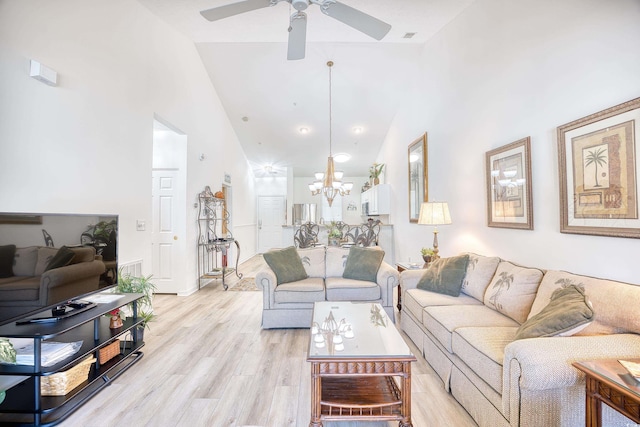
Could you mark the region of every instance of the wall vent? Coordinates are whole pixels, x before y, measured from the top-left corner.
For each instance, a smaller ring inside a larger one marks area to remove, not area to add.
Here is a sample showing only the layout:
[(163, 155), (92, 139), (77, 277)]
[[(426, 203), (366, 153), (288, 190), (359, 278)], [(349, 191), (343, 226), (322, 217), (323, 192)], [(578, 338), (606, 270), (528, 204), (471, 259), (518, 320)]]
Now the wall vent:
[(402, 38), (408, 39), (412, 38), (417, 34), (414, 32), (407, 32), (407, 34), (406, 32)]
[(143, 260), (136, 260), (134, 261), (122, 264), (119, 267), (123, 276), (129, 275), (135, 277), (142, 277), (142, 266)]

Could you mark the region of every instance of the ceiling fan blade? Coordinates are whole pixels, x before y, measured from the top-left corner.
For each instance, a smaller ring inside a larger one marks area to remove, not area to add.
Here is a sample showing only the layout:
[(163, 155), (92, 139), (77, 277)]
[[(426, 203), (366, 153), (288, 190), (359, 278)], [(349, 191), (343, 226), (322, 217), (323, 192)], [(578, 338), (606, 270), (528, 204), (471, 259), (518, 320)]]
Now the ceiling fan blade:
[(305, 58), (306, 40), (307, 15), (303, 12), (296, 12), (291, 17), (289, 30), (288, 47), (287, 60), (297, 60)]
[(270, 0), (245, 0), (239, 2), (226, 5), (202, 11), (200, 13), (203, 17), (210, 21), (215, 21), (247, 12), (271, 6), (275, 4)]
[(320, 8), (323, 13), (351, 27), (364, 33), (377, 40), (381, 40), (391, 29), (391, 25), (356, 9), (336, 1), (337, 2), (330, 2), (320, 5)]

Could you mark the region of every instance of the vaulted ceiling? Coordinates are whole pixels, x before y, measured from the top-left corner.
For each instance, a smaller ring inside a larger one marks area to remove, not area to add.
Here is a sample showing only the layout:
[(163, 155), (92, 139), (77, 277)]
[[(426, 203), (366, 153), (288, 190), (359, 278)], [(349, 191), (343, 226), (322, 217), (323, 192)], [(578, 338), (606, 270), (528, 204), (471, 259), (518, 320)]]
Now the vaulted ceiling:
[[(293, 176), (312, 176), (313, 172), (324, 170), (329, 152), (329, 70), (326, 64), (330, 60), (334, 62), (332, 69), (332, 152), (352, 154), (351, 160), (338, 166), (348, 176), (366, 176), (386, 135), (399, 106), (411, 94), (412, 84), (419, 76), (418, 58), (424, 43), (470, 4), (474, 0), (341, 0), (346, 4), (391, 24), (392, 29), (382, 41), (378, 41), (322, 13), (317, 5), (310, 5), (307, 11), (307, 39), (306, 56), (303, 60), (287, 61), (287, 48), (289, 17), (295, 11), (288, 2), (282, 1), (274, 6), (211, 22), (201, 16), (199, 11), (235, 2), (235, 0), (137, 0), (155, 14), (194, 41), (242, 146), (257, 176), (283, 174), (287, 168), (293, 168)], [(405, 38), (407, 33), (416, 33), (412, 38)], [(271, 166), (271, 173), (264, 170), (267, 165)], [(301, 127), (309, 131), (305, 134), (300, 132)]]

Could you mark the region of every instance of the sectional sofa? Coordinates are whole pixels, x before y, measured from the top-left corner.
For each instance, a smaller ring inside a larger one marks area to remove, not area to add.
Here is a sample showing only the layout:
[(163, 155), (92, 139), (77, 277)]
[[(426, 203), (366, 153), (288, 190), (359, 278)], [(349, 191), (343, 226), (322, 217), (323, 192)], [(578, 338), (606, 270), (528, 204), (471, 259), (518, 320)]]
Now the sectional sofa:
[(99, 289), (100, 275), (105, 272), (105, 266), (93, 247), (78, 247), (66, 248), (69, 253), (67, 260), (61, 260), (64, 265), (58, 266), (50, 265), (51, 260), (59, 253), (59, 248), (35, 246), (16, 248), (14, 253), (11, 274), (3, 274), (0, 280), (0, 323), (26, 312), (57, 303), (91, 291)]
[[(279, 284), (274, 270), (268, 266), (256, 274), (256, 285), (263, 293), (262, 327), (266, 329), (273, 328), (309, 328), (311, 324), (313, 304), (318, 301), (356, 301), (377, 302), (381, 304), (391, 319), (395, 319), (393, 305), (393, 291), (400, 281), (398, 271), (380, 258), (379, 268), (373, 272), (372, 280), (359, 280), (344, 277), (350, 249), (330, 246), (326, 246), (301, 249), (287, 248), (288, 256), (299, 256), (306, 277), (301, 279)], [(385, 253), (378, 247), (362, 249), (366, 251), (379, 251), (382, 257)]]
[[(402, 295), (401, 328), (421, 350), (423, 356), (443, 381), (445, 387), (468, 412), (480, 426), (585, 426), (585, 392), (584, 375), (571, 365), (577, 360), (637, 358), (640, 352), (640, 286), (564, 272), (523, 267), (497, 257), (463, 254), (468, 260), (458, 296), (417, 287), (426, 270), (406, 270), (400, 276)], [(603, 404), (603, 426), (635, 425)], [(538, 326), (555, 309), (555, 324)], [(559, 299), (571, 293), (573, 299), (568, 302)]]

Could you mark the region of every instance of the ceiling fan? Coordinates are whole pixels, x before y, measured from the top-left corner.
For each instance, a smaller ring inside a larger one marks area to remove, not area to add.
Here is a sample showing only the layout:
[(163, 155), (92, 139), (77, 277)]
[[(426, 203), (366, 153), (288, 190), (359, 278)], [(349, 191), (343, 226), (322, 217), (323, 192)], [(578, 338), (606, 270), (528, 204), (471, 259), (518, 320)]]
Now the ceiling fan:
[(290, 3), (296, 11), (290, 17), (287, 59), (292, 60), (303, 59), (305, 55), (306, 35), (306, 21), (307, 15), (303, 11), (307, 9), (310, 4), (318, 5), (323, 13), (377, 40), (381, 40), (391, 29), (391, 25), (356, 9), (334, 0), (245, 0), (234, 3), (206, 10), (200, 12), (203, 17), (210, 21), (214, 21), (247, 12), (276, 5), (282, 1)]

